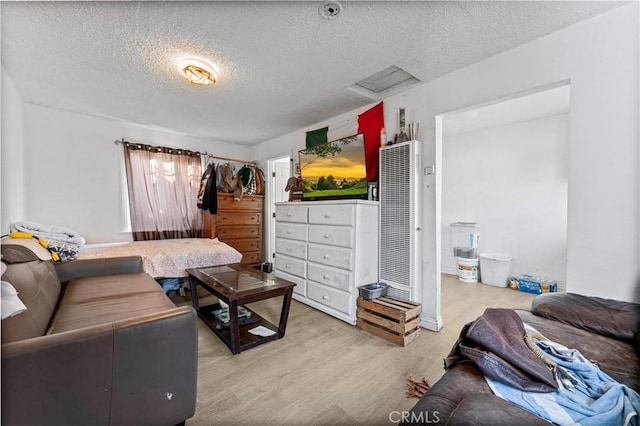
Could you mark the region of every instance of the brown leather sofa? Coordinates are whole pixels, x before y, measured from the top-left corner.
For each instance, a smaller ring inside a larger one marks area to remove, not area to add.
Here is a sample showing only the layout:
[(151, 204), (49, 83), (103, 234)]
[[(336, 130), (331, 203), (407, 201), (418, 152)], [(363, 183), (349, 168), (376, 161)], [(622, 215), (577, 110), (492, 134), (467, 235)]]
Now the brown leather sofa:
[[(640, 393), (640, 305), (636, 304), (568, 293), (564, 294), (548, 293), (536, 297), (532, 303), (531, 311), (516, 311), (523, 321), (532, 326), (549, 339), (579, 350), (589, 360), (596, 361), (600, 369), (619, 382), (627, 385)], [(479, 369), (473, 363), (459, 363), (449, 369), (414, 406), (406, 418), (406, 424), (497, 425), (513, 425), (517, 424), (548, 425), (546, 421), (494, 395), (491, 391)]]
[(2, 240), (2, 260), (7, 266), (2, 278), (18, 290), (18, 296), (27, 307), (26, 311), (2, 321), (1, 424), (6, 425), (170, 425), (182, 423), (195, 413), (197, 374), (197, 333), (196, 314), (190, 306), (176, 307), (164, 293), (160, 285), (143, 271), (140, 257), (80, 261), (58, 264), (40, 259), (30, 249)]

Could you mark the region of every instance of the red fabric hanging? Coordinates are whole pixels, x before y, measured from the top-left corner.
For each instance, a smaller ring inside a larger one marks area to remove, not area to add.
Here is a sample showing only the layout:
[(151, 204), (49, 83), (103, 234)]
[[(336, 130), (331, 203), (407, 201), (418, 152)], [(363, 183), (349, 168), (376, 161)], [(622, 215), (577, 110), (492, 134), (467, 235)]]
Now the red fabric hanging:
[(358, 116), (358, 133), (364, 134), (365, 156), (367, 175), (367, 181), (372, 182), (377, 181), (378, 175), (378, 164), (380, 141), (380, 131), (384, 126), (384, 122), (383, 101)]

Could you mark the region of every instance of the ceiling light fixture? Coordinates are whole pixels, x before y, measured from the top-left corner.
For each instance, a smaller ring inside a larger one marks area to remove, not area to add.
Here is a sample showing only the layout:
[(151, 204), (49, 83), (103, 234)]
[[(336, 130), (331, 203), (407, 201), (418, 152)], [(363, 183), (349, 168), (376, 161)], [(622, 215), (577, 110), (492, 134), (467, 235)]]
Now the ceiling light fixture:
[(203, 85), (214, 85), (217, 81), (217, 77), (216, 73), (213, 69), (213, 67), (204, 61), (197, 59), (190, 58), (180, 61), (179, 70), (183, 77), (192, 84)]

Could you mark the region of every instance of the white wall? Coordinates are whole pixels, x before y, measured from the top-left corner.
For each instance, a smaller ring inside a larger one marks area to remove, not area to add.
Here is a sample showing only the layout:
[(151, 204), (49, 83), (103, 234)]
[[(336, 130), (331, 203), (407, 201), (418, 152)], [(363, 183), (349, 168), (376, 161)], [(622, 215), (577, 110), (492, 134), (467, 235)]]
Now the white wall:
[(452, 253), (450, 223), (455, 222), (478, 222), (480, 226), (480, 252), (503, 253), (512, 256), (511, 271), (513, 275), (528, 274), (557, 280), (562, 288), (566, 283), (567, 207), (568, 176), (569, 114), (564, 114), (544, 118), (477, 130), (445, 137), (443, 142), (442, 183), (442, 271), (456, 274), (456, 263)]
[(26, 104), (24, 110), (24, 136), (26, 209), (24, 217), (20, 219), (70, 228), (81, 234), (90, 242), (131, 241), (130, 233), (124, 233), (125, 225), (123, 198), (122, 146), (112, 143), (117, 139), (123, 138), (129, 141), (201, 151), (206, 151), (215, 155), (244, 159), (250, 159), (249, 147), (239, 145), (212, 141), (150, 128), (115, 120), (83, 115), (34, 105)]
[[(414, 89), (385, 99), (385, 122), (388, 136), (397, 131), (397, 112), (400, 107), (406, 108), (406, 121), (420, 123), (420, 138), (424, 146), (424, 165), (437, 164), (439, 151), (435, 138), (435, 117), (441, 114), (529, 92), (567, 80), (571, 80), (571, 110), (569, 116), (570, 143), (568, 229), (567, 291), (627, 300), (635, 299), (639, 280), (639, 180), (638, 169), (640, 154), (638, 147), (639, 115), (638, 95), (639, 91), (639, 3), (624, 6), (451, 73)], [(440, 314), (439, 263), (440, 250), (434, 233), (424, 232), (423, 319), (438, 322)], [(262, 143), (259, 153), (263, 159), (274, 157), (304, 143), (304, 131), (321, 127), (320, 124)], [(438, 174), (425, 177), (423, 191), (425, 214), (423, 220), (424, 230), (437, 229), (434, 212), (437, 202)], [(356, 112), (334, 118), (353, 116)]]
[(3, 236), (9, 232), (9, 223), (22, 219), (25, 210), (24, 169), (22, 135), (23, 111), (23, 100), (16, 88), (8, 73), (2, 67), (1, 72), (1, 105), (0, 109), (1, 123), (1, 186), (0, 193), (1, 197), (0, 226), (0, 231)]

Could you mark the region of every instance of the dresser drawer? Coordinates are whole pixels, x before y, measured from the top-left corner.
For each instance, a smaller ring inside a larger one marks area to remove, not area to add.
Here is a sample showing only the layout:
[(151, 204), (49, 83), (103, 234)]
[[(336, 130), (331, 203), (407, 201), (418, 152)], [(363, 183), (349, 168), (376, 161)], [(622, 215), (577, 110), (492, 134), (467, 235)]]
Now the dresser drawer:
[(241, 252), (258, 251), (258, 253), (261, 249), (261, 244), (260, 239), (227, 239), (223, 242)]
[(354, 206), (348, 205), (330, 205), (326, 206), (317, 206), (316, 208), (309, 210), (309, 223), (315, 224), (338, 225), (353, 225), (355, 220), (354, 217)]
[(310, 299), (345, 313), (350, 314), (351, 296), (347, 293), (309, 281), (307, 283), (307, 297)]
[(219, 211), (217, 215), (217, 226), (232, 225), (257, 225), (261, 223), (261, 213), (253, 212), (232, 212), (228, 211), (222, 212)]
[(253, 210), (263, 212), (263, 204), (264, 196), (250, 196), (244, 195), (241, 200), (238, 201), (234, 200), (233, 194), (218, 194), (217, 199), (217, 207), (218, 211), (231, 210), (237, 211), (240, 210)]
[(252, 264), (250, 265), (260, 264), (262, 260), (261, 259), (261, 253), (259, 252), (246, 252), (241, 254), (243, 254), (243, 256), (241, 262), (241, 264)]
[(276, 239), (276, 253), (294, 257), (306, 260), (307, 256), (307, 244), (303, 242), (296, 241), (284, 239)]
[(307, 278), (309, 279), (329, 286), (347, 291), (351, 288), (351, 273), (343, 270), (337, 270), (312, 263), (308, 264)]
[(348, 270), (353, 270), (353, 250), (327, 246), (314, 244), (309, 244), (308, 251), (308, 260), (326, 265)]
[(350, 248), (353, 247), (353, 236), (354, 228), (349, 227), (323, 226), (319, 225), (309, 225), (308, 237), (309, 241), (317, 243)]
[(302, 278), (306, 278), (306, 262), (299, 259), (295, 259), (287, 256), (281, 255), (277, 255), (275, 259), (275, 266), (277, 270), (297, 276)]
[(298, 224), (282, 223), (278, 222), (276, 225), (276, 238), (282, 238), (291, 239), (301, 241), (307, 241), (307, 225)]
[(275, 274), (276, 276), (291, 282), (295, 283), (297, 285), (293, 289), (294, 294), (295, 293), (306, 297), (306, 280), (286, 273), (276, 269)]
[(241, 238), (259, 238), (261, 234), (260, 233), (260, 225), (229, 225), (227, 226), (221, 226), (217, 228), (217, 236), (221, 241), (230, 240)]
[(284, 222), (303, 223), (307, 223), (307, 207), (297, 206), (276, 206), (276, 220)]

